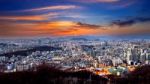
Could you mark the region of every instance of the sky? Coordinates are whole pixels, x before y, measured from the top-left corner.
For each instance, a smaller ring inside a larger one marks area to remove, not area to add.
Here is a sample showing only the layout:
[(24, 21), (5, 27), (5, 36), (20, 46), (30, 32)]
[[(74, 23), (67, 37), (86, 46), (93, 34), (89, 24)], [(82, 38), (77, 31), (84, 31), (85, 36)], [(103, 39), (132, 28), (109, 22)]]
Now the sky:
[(150, 35), (150, 4), (150, 0), (0, 0), (0, 37), (18, 37), (51, 36), (71, 36), (92, 35), (98, 35), (103, 36), (107, 35), (114, 36), (122, 36), (126, 35), (130, 36), (135, 35), (139, 36), (140, 35)]

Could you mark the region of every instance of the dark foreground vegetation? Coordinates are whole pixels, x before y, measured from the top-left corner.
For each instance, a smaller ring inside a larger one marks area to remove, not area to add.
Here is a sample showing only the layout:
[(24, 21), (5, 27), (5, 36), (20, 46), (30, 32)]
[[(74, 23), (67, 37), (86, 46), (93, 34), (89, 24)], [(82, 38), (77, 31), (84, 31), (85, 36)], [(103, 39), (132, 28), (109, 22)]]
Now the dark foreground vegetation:
[(110, 80), (107, 79), (96, 75), (90, 72), (86, 71), (73, 72), (63, 71), (57, 69), (53, 67), (41, 66), (37, 68), (37, 71), (33, 71), (31, 70), (22, 72), (10, 73), (0, 73), (0, 84), (150, 84), (150, 66), (143, 66), (138, 68), (133, 72), (129, 74), (122, 78), (114, 76), (109, 76)]
[(93, 74), (92, 73), (87, 71), (71, 72), (61, 71), (57, 69), (56, 69), (53, 67), (42, 66), (37, 69), (37, 71), (27, 71), (23, 72), (9, 73), (4, 73), (6, 74), (2, 73), (0, 75), (0, 84), (105, 84), (107, 83), (107, 79), (103, 78)]

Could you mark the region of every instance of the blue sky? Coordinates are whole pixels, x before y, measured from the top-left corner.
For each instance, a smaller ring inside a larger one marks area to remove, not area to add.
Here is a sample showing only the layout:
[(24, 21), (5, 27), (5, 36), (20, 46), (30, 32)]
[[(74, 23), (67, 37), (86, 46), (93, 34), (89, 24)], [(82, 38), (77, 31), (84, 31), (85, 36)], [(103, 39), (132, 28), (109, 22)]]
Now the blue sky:
[(141, 35), (150, 33), (149, 25), (150, 17), (150, 9), (149, 11), (150, 5), (149, 6), (150, 2), (149, 0), (0, 0), (0, 36), (2, 37), (9, 36), (7, 37), (14, 36), (60, 36), (65, 35), (63, 36), (82, 35), (115, 35), (132, 35), (141, 34)]

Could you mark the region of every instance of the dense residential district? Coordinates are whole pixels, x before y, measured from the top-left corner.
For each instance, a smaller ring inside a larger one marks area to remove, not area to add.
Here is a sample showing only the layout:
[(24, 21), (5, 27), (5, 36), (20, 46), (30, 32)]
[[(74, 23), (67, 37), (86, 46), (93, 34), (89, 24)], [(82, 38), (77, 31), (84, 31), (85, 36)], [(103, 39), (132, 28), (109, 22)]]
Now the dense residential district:
[(36, 70), (35, 66), (36, 67), (43, 64), (43, 63), (48, 65), (57, 67), (61, 70), (68, 71), (74, 71), (87, 70), (101, 76), (104, 76), (112, 74), (120, 76), (123, 76), (128, 73), (133, 71), (139, 66), (149, 65), (150, 63), (150, 40), (102, 40), (98, 39), (94, 40), (90, 40), (82, 38), (73, 38), (69, 39), (61, 38), (37, 38), (35, 39), (1, 39), (0, 42), (0, 72), (8, 73), (13, 72), (24, 71), (29, 70), (31, 69)]

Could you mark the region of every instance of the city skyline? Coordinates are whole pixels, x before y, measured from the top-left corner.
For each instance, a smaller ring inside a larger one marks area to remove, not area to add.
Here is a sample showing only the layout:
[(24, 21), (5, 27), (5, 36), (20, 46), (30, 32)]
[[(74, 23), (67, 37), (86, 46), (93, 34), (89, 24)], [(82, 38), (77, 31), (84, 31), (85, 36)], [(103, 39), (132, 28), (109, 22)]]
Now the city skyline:
[(84, 35), (113, 36), (148, 36), (150, 32), (149, 25), (150, 27), (150, 16), (149, 5), (150, 1), (146, 0), (113, 0), (37, 0), (26, 0), (22, 1), (18, 0), (1, 0), (0, 3), (0, 37), (19, 37), (52, 36), (80, 36)]

